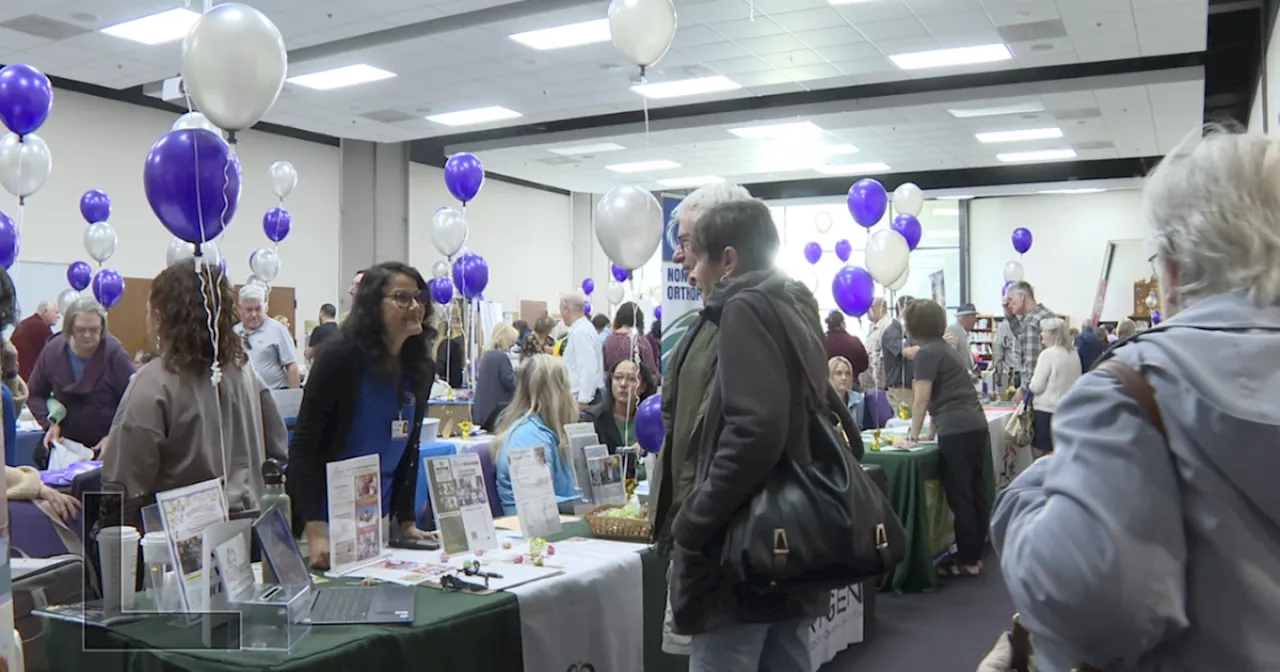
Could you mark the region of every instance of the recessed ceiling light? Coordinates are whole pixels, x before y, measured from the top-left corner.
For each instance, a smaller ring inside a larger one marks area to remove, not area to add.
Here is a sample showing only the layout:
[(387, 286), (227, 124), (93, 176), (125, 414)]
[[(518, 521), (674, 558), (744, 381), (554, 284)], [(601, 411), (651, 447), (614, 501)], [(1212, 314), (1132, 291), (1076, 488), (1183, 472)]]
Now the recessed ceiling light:
[(395, 73), (365, 64), (356, 64), (288, 78), (288, 82), (301, 86), (317, 90), (329, 90), (397, 77)]
[(747, 139), (768, 139), (772, 140), (781, 139), (793, 140), (798, 139), (810, 139), (818, 137), (823, 133), (823, 129), (811, 122), (806, 121), (802, 122), (791, 122), (767, 125), (745, 127), (729, 129), (729, 132), (739, 137)]
[(933, 50), (893, 55), (889, 58), (902, 70), (912, 70), (970, 65), (1010, 60), (1014, 57), (1006, 44), (999, 43), (987, 45)]
[(599, 143), (561, 147), (547, 148), (547, 151), (562, 156), (570, 156), (603, 153), (613, 151), (625, 150), (627, 148), (617, 143), (607, 142)]
[(1049, 150), (1043, 150), (997, 154), (997, 158), (1002, 162), (1011, 163), (1061, 160), (1074, 158), (1078, 155), (1074, 149), (1053, 149)]
[(609, 20), (607, 18), (512, 34), (507, 37), (513, 40), (537, 50), (552, 50), (610, 41), (611, 37)]
[(1062, 138), (1064, 133), (1058, 126), (1049, 128), (1029, 129), (976, 133), (975, 137), (981, 142), (987, 144)]
[(1108, 190), (1104, 188), (1076, 188), (1074, 189), (1064, 189), (1044, 190), (1037, 192), (1040, 194), (1084, 194), (1104, 192)]
[(182, 39), (187, 35), (191, 28), (202, 17), (199, 13), (183, 8), (172, 9), (120, 23), (100, 29), (102, 33), (148, 45), (157, 45)]
[(521, 113), (499, 106), (486, 107), (427, 116), (426, 120), (450, 126), (460, 126), (484, 123), (521, 117)]
[(959, 214), (959, 210), (956, 208), (935, 208), (931, 211), (933, 215), (942, 216), (956, 216)]
[(702, 176), (698, 177), (687, 177), (679, 178), (659, 179), (658, 183), (666, 187), (680, 188), (687, 187), (696, 187), (711, 184), (717, 184), (725, 182), (724, 178), (716, 176)]
[(860, 175), (881, 173), (888, 172), (891, 168), (886, 164), (878, 162), (874, 163), (849, 164), (841, 165), (823, 165), (814, 167), (814, 170), (822, 174), (842, 176), (849, 175)]
[(723, 76), (714, 76), (672, 81), (645, 83), (632, 86), (632, 91), (649, 98), (662, 99), (719, 92), (741, 89), (741, 85)]
[(1009, 115), (1041, 112), (1045, 111), (1043, 103), (1036, 101), (1028, 101), (1022, 103), (976, 108), (947, 108), (948, 113), (957, 118), (970, 118)]
[(851, 144), (824, 145), (820, 150), (821, 154), (828, 156), (833, 156), (853, 154), (860, 151), (857, 147)]
[(644, 161), (616, 164), (606, 166), (607, 170), (623, 173), (629, 173), (646, 172), (671, 169), (680, 168), (681, 164), (668, 160), (652, 160), (648, 161)]

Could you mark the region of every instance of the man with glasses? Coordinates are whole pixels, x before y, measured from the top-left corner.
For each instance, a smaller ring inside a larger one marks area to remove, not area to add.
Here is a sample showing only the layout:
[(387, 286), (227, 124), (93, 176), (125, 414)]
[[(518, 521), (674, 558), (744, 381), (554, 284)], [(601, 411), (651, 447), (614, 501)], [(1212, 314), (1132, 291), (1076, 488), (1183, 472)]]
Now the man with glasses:
[(238, 300), (241, 321), (235, 328), (255, 370), (270, 389), (295, 389), (300, 387), (300, 378), (296, 352), (292, 336), (282, 324), (267, 315), (267, 298), (265, 289), (261, 285), (249, 284), (240, 288)]

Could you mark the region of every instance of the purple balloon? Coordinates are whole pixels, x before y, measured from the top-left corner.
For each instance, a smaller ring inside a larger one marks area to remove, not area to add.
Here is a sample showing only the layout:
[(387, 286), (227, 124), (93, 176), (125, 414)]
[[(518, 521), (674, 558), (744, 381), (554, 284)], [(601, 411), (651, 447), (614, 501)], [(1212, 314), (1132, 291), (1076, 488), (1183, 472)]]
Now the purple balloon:
[(834, 249), (835, 253), (841, 262), (847, 262), (851, 255), (852, 251), (852, 244), (847, 240), (843, 239), (836, 242)]
[(655, 307), (654, 312), (654, 318), (658, 320), (662, 319), (662, 309), (661, 305)]
[(114, 306), (121, 299), (125, 289), (124, 278), (113, 269), (103, 268), (94, 277), (92, 283), (94, 295), (98, 302), (108, 309)]
[(483, 166), (476, 156), (467, 152), (462, 152), (452, 156), (447, 160), (444, 170), (445, 183), (451, 194), (465, 204), (475, 198), (483, 185), (485, 174)]
[(895, 218), (891, 224), (891, 229), (900, 233), (906, 240), (910, 250), (916, 249), (922, 237), (922, 228), (920, 223), (915, 216), (908, 214), (900, 214)]
[(665, 437), (665, 430), (662, 419), (662, 400), (660, 394), (654, 394), (642, 401), (637, 408), (635, 419), (635, 430), (638, 443), (648, 453), (657, 453), (661, 450)]
[(589, 295), (593, 293), (595, 286), (594, 280), (590, 278), (585, 278), (582, 283), (582, 290), (584, 294)]
[(611, 263), (611, 274), (614, 279), (619, 282), (623, 282), (631, 277), (631, 272), (616, 265)]
[(591, 315), (592, 309), (590, 301), (584, 301), (584, 314)]
[(1024, 254), (1032, 247), (1033, 239), (1032, 233), (1026, 228), (1020, 227), (1015, 229), (1012, 235), (1012, 240), (1013, 246), (1018, 253)]
[(0, 265), (9, 270), (15, 262), (18, 255), (19, 243), (19, 237), (16, 225), (8, 216), (0, 211)]
[(84, 219), (90, 224), (109, 220), (111, 209), (111, 201), (107, 194), (100, 190), (94, 189), (84, 193), (80, 201), (80, 210)]
[(481, 294), (487, 285), (489, 277), (489, 268), (487, 262), (480, 256), (474, 253), (466, 253), (453, 262), (452, 277), (454, 285), (464, 297), (470, 299), (475, 298)]
[(164, 226), (178, 238), (197, 244), (216, 238), (232, 220), (237, 209), (241, 183), (241, 169), (237, 158), (225, 141), (212, 132), (202, 129), (183, 129), (169, 132), (159, 139), (148, 154), (144, 167), (144, 185), (147, 198), (153, 210)]
[(1013, 284), (1016, 284), (1012, 281), (1008, 281), (1003, 285), (1002, 292), (1002, 297), (1007, 294), (1008, 291)]
[(817, 263), (821, 258), (823, 252), (821, 246), (816, 242), (809, 242), (804, 246), (803, 251), (804, 257), (811, 265)]
[(430, 290), (434, 301), (439, 304), (448, 304), (452, 301), (453, 295), (453, 288), (448, 279), (441, 277), (439, 278), (433, 278), (429, 283)]
[(879, 222), (884, 215), (888, 204), (888, 196), (882, 184), (877, 179), (865, 178), (855, 183), (849, 190), (847, 198), (847, 205), (850, 212), (856, 222), (865, 228), (870, 228)]
[(69, 266), (66, 277), (71, 287), (78, 291), (82, 291), (90, 285), (92, 278), (92, 270), (88, 263), (81, 261), (77, 261)]
[(53, 102), (53, 90), (49, 79), (41, 72), (32, 66), (23, 64), (12, 64), (0, 69), (0, 120), (12, 131), (20, 136), (34, 132), (46, 121), (51, 111)]
[(1151, 314), (1151, 321), (1153, 326), (1161, 323), (1162, 317), (1159, 311), (1153, 311)]
[(265, 214), (263, 220), (263, 226), (266, 236), (272, 241), (277, 243), (283, 241), (287, 236), (291, 229), (291, 214), (286, 210), (280, 207), (276, 207), (268, 210)]
[(849, 315), (860, 317), (868, 311), (874, 299), (875, 281), (865, 268), (846, 265), (837, 272), (833, 280), (832, 287), (833, 295), (838, 306), (843, 312)]

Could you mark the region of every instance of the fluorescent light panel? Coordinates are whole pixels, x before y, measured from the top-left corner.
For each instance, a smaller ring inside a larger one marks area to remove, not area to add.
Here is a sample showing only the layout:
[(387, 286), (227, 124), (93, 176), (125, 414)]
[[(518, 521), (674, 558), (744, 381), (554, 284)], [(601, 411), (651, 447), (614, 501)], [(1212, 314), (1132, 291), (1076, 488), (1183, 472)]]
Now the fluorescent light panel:
[(329, 90), (371, 82), (394, 78), (397, 74), (366, 64), (356, 64), (308, 74), (291, 77), (287, 81), (297, 85), (317, 90)]
[(681, 164), (668, 160), (651, 160), (649, 161), (644, 161), (616, 164), (606, 166), (607, 170), (623, 173), (630, 173), (647, 172), (680, 168)]
[(977, 46), (934, 50), (893, 55), (889, 57), (901, 70), (913, 70), (962, 66), (1011, 60), (1013, 56), (1007, 45), (1000, 43)]
[(627, 147), (611, 142), (598, 143), (563, 147), (549, 148), (546, 150), (552, 153), (563, 156), (571, 156), (593, 154), (624, 150)]
[(975, 137), (981, 142), (987, 144), (1038, 140), (1059, 138), (1063, 137), (1063, 130), (1058, 127), (1047, 127), (1049, 128), (1027, 129), (976, 133)]
[(1075, 158), (1078, 155), (1074, 149), (1052, 149), (1050, 150), (1041, 150), (998, 154), (997, 158), (1002, 162), (1010, 163), (1029, 162), (1062, 160)]
[(521, 113), (499, 106), (486, 107), (427, 116), (427, 120), (449, 126), (459, 126), (485, 123), (521, 117)]
[(978, 108), (947, 108), (948, 113), (957, 118), (970, 118), (1036, 113), (1045, 111), (1044, 104), (1036, 100), (1019, 103)]
[(1104, 192), (1108, 190), (1104, 188), (1075, 188), (1073, 189), (1064, 189), (1044, 190), (1037, 192), (1040, 194), (1084, 194)]
[(632, 86), (631, 90), (645, 97), (655, 99), (663, 99), (719, 92), (741, 89), (741, 85), (723, 76), (720, 75), (673, 81), (645, 83)]
[(657, 182), (663, 186), (675, 188), (690, 187), (696, 187), (711, 184), (717, 184), (725, 182), (724, 178), (716, 176), (701, 176), (699, 177), (691, 177), (660, 179)]
[(888, 172), (890, 168), (887, 164), (876, 162), (874, 163), (846, 164), (847, 165), (828, 165), (816, 166), (814, 170), (825, 175), (841, 176), (852, 175), (872, 174)]
[(510, 39), (537, 50), (554, 50), (610, 41), (611, 37), (608, 18), (524, 32), (508, 35)]
[(791, 122), (776, 124), (729, 129), (730, 133), (745, 139), (768, 139), (772, 140), (783, 139), (791, 140), (798, 139), (809, 139), (818, 137), (823, 133), (823, 129), (811, 122), (806, 121), (802, 122)]
[(183, 8), (172, 9), (120, 23), (100, 29), (102, 33), (147, 45), (156, 45), (183, 39), (200, 17), (199, 13)]

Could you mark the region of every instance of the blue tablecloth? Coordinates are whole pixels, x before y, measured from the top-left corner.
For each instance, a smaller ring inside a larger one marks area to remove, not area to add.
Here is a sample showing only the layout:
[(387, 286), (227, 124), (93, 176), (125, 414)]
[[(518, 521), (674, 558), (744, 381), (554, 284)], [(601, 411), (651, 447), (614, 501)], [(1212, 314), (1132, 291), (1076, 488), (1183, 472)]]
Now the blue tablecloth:
[(420, 446), (419, 451), (419, 471), (414, 506), (418, 527), (425, 530), (434, 529), (434, 516), (430, 503), (426, 465), (428, 458), (458, 455), (458, 450), (456, 444), (448, 442), (438, 442), (433, 444)]

